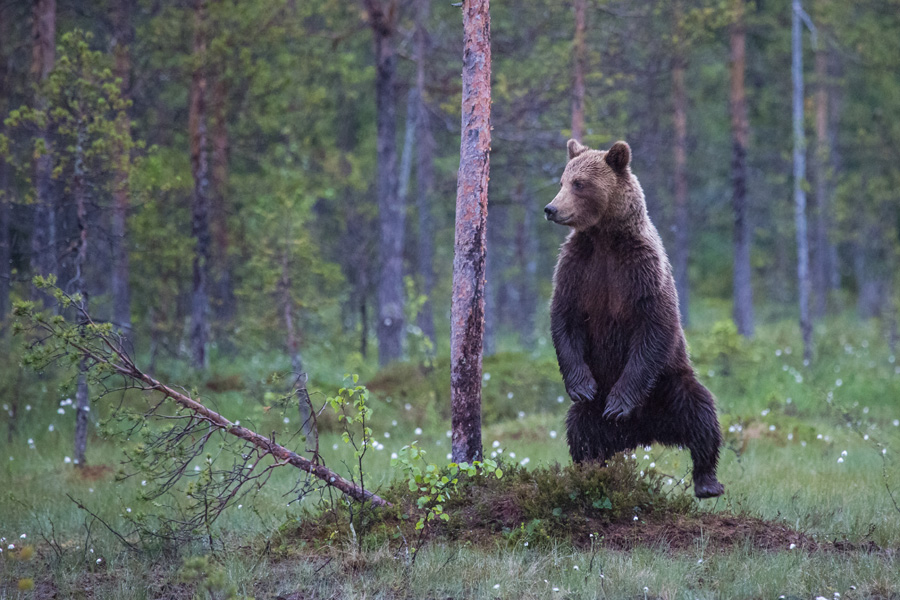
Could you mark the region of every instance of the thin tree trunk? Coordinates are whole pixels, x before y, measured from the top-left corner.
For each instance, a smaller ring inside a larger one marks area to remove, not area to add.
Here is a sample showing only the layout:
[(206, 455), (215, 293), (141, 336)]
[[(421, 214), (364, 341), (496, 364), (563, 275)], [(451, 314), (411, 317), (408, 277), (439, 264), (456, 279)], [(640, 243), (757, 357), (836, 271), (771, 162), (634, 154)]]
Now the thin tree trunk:
[(733, 318), (739, 333), (746, 337), (752, 337), (754, 332), (754, 312), (753, 308), (750, 253), (751, 239), (747, 194), (747, 149), (749, 130), (744, 79), (746, 66), (745, 42), (746, 34), (744, 19), (744, 0), (734, 0), (736, 19), (730, 31), (731, 51), (731, 84), (730, 103), (732, 138), (732, 202), (734, 217), (734, 262), (733, 285), (734, 295)]
[(815, 104), (816, 149), (814, 159), (815, 197), (816, 208), (815, 215), (815, 246), (813, 272), (813, 315), (817, 318), (823, 318), (827, 311), (827, 300), (830, 287), (829, 261), (833, 253), (829, 239), (830, 201), (828, 194), (829, 184), (827, 176), (829, 156), (827, 60), (827, 50), (823, 47), (817, 50), (815, 56), (815, 70), (817, 85)]
[(377, 331), (379, 347), (379, 364), (383, 366), (402, 357), (404, 325), (403, 246), (405, 230), (405, 205), (398, 195), (397, 184), (398, 180), (396, 152), (396, 102), (395, 97), (396, 61), (394, 41), (397, 13), (397, 0), (390, 0), (384, 4), (379, 0), (364, 0), (374, 38), (376, 70), (377, 186), (379, 212), (381, 276), (378, 283), (378, 316)]
[(427, 32), (426, 28), (430, 14), (430, 0), (417, 0), (416, 11), (415, 49), (416, 59), (417, 139), (416, 170), (417, 192), (416, 196), (418, 219), (418, 269), (422, 283), (422, 291), (426, 297), (418, 317), (418, 322), (424, 336), (431, 340), (433, 347), (436, 343), (432, 298), (435, 286), (435, 277), (433, 261), (434, 251), (434, 230), (431, 214), (431, 206), (433, 191), (435, 145), (427, 105), (425, 99), (425, 67), (428, 47)]
[(211, 143), (211, 195), (210, 214), (213, 250), (211, 254), (214, 262), (210, 270), (215, 276), (215, 320), (219, 328), (227, 327), (234, 317), (236, 307), (230, 255), (230, 243), (228, 227), (228, 176), (229, 144), (226, 83), (221, 71), (211, 88), (211, 97), (212, 123), (210, 139)]
[[(688, 274), (689, 252), (689, 222), (687, 176), (687, 95), (685, 87), (686, 60), (682, 43), (679, 39), (675, 44), (672, 75), (673, 115), (675, 137), (674, 150), (674, 200), (675, 226), (673, 268), (680, 313), (682, 322), (685, 326), (689, 324), (689, 283)], [(681, 37), (680, 24), (681, 16), (679, 4), (675, 3), (676, 36)]]
[[(35, 194), (34, 217), (32, 240), (31, 270), (33, 274), (42, 275), (58, 274), (56, 211), (53, 195), (52, 174), (52, 159), (46, 151), (34, 160)], [(55, 59), (56, 14), (56, 0), (33, 0), (33, 39), (31, 72), (33, 81), (42, 85), (53, 68)], [(35, 290), (35, 299), (41, 298), (46, 308), (53, 305), (53, 297)], [(46, 149), (50, 141), (47, 132), (45, 127), (37, 135)], [(42, 108), (46, 108), (46, 100), (39, 96), (36, 100), (36, 105)]]
[(193, 280), (190, 343), (193, 367), (203, 369), (207, 367), (208, 318), (209, 304), (208, 289), (210, 262), (209, 186), (206, 112), (206, 93), (207, 81), (205, 73), (206, 36), (206, 0), (195, 0), (195, 26), (193, 48), (195, 63), (190, 90), (189, 129), (191, 148), (191, 167), (194, 182), (192, 204), (192, 234), (195, 239), (195, 249), (193, 261)]
[(538, 302), (537, 277), (538, 238), (535, 228), (535, 216), (536, 212), (532, 197), (524, 185), (520, 183), (516, 191), (516, 199), (522, 213), (522, 217), (519, 225), (516, 245), (519, 270), (519, 301), (517, 309), (516, 322), (518, 326), (520, 344), (528, 351), (533, 350), (535, 345), (535, 319)]
[(302, 356), (299, 349), (299, 340), (295, 330), (293, 319), (293, 300), (291, 292), (292, 283), (290, 273), (290, 259), (289, 244), (286, 244), (282, 259), (282, 272), (280, 281), (282, 310), (286, 335), (286, 344), (291, 360), (292, 374), (295, 379), (295, 394), (298, 400), (301, 431), (308, 438), (313, 432), (312, 407), (306, 385), (307, 375), (304, 370)]
[[(88, 297), (84, 270), (87, 264), (88, 236), (86, 168), (84, 162), (85, 147), (87, 135), (86, 122), (79, 125), (76, 141), (74, 171), (72, 183), (73, 194), (76, 205), (76, 217), (79, 236), (75, 250), (73, 287), (72, 291), (81, 295), (83, 310), (88, 311)], [(86, 452), (89, 418), (89, 393), (87, 381), (87, 359), (82, 357), (79, 366), (79, 373), (77, 377), (75, 411), (76, 422), (74, 442), (74, 463), (81, 468), (86, 464)]]
[[(128, 166), (130, 159), (125, 148), (118, 147), (115, 162), (117, 166), (114, 184), (112, 222), (112, 268), (113, 324), (131, 338), (132, 332), (129, 277), (130, 270), (127, 237), (127, 219), (130, 206), (128, 184)], [(115, 76), (121, 80), (122, 97), (128, 97), (130, 86), (130, 74), (131, 64), (130, 55), (133, 38), (133, 27), (131, 21), (133, 0), (117, 0), (114, 18), (115, 28)], [(117, 120), (118, 135), (124, 137), (129, 135), (130, 120), (125, 116)]]
[(453, 287), (451, 314), (451, 378), (452, 460), (457, 462), (478, 460), (482, 457), (481, 420), (482, 347), (484, 328), (485, 242), (486, 233), (490, 147), (491, 61), (489, 0), (463, 0), (464, 43), (462, 85), (462, 121), (460, 161), (458, 176)]
[(571, 138), (581, 141), (584, 133), (585, 68), (585, 56), (586, 52), (585, 41), (586, 19), (586, 8), (587, 0), (574, 0), (574, 16), (575, 24), (573, 50), (573, 72)]
[(9, 298), (12, 274), (11, 269), (11, 228), (10, 209), (9, 164), (4, 160), (0, 160), (0, 338), (5, 331), (5, 325), (10, 307)]
[(809, 255), (807, 227), (805, 181), (806, 163), (805, 158), (806, 146), (804, 128), (804, 90), (802, 56), (802, 26), (801, 19), (802, 9), (800, 0), (793, 0), (792, 21), (792, 70), (793, 92), (793, 118), (794, 140), (793, 163), (796, 238), (797, 244), (797, 266), (799, 297), (800, 327), (804, 346), (804, 361), (810, 361), (812, 357), (812, 330), (809, 309), (810, 283), (809, 270)]

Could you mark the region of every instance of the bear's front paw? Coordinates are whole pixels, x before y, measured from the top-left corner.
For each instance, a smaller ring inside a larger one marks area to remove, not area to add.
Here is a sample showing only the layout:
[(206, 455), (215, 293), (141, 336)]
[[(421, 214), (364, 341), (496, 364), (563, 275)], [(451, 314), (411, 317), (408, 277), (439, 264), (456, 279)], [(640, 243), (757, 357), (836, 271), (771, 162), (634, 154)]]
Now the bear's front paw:
[(607, 397), (606, 407), (602, 416), (607, 419), (617, 421), (624, 419), (631, 415), (635, 407), (633, 403), (618, 394), (612, 393)]
[(585, 402), (593, 400), (596, 394), (597, 388), (596, 383), (591, 376), (587, 376), (578, 383), (571, 386), (567, 386), (567, 393), (574, 402)]

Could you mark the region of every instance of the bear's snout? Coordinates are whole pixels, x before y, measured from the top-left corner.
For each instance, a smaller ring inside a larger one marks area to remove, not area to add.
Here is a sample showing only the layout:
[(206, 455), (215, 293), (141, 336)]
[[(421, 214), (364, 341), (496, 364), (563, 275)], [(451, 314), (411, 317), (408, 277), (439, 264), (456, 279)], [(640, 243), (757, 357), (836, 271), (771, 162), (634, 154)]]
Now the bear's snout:
[(549, 204), (544, 208), (545, 218), (550, 221), (556, 221), (556, 217), (558, 212), (557, 208), (552, 205), (553, 204)]

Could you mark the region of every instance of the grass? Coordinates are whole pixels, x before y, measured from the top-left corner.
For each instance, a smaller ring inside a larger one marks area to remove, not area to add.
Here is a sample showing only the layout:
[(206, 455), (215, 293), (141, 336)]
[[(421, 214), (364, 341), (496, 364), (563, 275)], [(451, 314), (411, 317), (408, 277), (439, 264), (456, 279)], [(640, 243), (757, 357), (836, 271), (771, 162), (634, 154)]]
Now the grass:
[[(617, 508), (647, 505), (635, 491), (653, 485), (657, 510), (606, 518), (577, 513), (581, 496), (603, 486), (595, 481), (567, 500), (579, 477), (567, 465), (563, 417), (568, 404), (549, 348), (531, 356), (511, 353), (485, 359), (485, 451), (512, 466), (503, 479), (460, 498), (448, 527), (436, 530), (410, 568), (402, 540), (386, 528), (354, 545), (343, 527), (336, 526), (313, 538), (296, 535), (299, 524), (322, 521), (315, 498), (289, 504), (297, 473), (281, 469), (258, 494), (227, 510), (215, 526), (216, 552), (212, 555), (203, 540), (174, 549), (147, 543), (141, 553), (132, 552), (66, 497), (72, 495), (117, 530), (126, 530), (130, 518), (156, 510), (142, 495), (142, 478), (115, 480), (123, 449), (138, 440), (102, 437), (96, 429), (89, 444), (88, 463), (102, 466), (85, 477), (68, 464), (74, 419), (58, 374), (18, 376), (11, 353), (0, 366), (0, 402), (18, 404), (16, 431), (0, 447), (0, 538), (0, 598), (179, 598), (274, 597), (315, 598), (786, 598), (895, 598), (900, 590), (900, 514), (889, 492), (900, 502), (900, 369), (876, 325), (840, 321), (817, 331), (818, 353), (812, 367), (804, 367), (793, 324), (765, 326), (749, 344), (723, 324), (688, 333), (697, 373), (717, 396), (726, 440), (719, 473), (727, 493), (722, 499), (699, 502), (691, 497), (688, 452), (657, 446), (637, 449), (619, 468), (634, 472), (635, 489), (622, 478), (602, 494)], [(407, 363), (370, 376), (364, 382), (372, 389), (373, 431), (383, 449), (366, 453), (368, 486), (387, 494), (399, 484), (390, 456), (415, 439), (435, 464), (448, 462), (446, 357), (428, 372)], [(210, 386), (193, 384), (226, 415), (286, 441), (296, 426), (295, 410), (277, 403), (279, 382), (268, 367), (281, 360), (261, 355), (216, 365)], [(345, 473), (353, 458), (334, 421), (325, 419), (320, 444), (326, 462)], [(313, 397), (320, 402), (340, 384), (341, 372), (322, 371), (314, 380)], [(176, 370), (158, 375), (175, 383), (192, 383), (193, 373)], [(554, 477), (564, 484), (555, 492), (523, 494), (522, 489), (553, 490)], [(517, 510), (497, 512), (491, 501), (504, 502)], [(763, 532), (746, 528), (764, 519)], [(207, 561), (191, 567), (191, 558)]]

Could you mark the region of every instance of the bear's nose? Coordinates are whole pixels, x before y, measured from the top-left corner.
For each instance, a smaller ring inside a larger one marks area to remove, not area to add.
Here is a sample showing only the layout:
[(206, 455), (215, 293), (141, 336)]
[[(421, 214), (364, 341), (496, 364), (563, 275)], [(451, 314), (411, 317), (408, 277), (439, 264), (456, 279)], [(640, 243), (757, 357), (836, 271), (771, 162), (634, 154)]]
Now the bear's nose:
[(551, 205), (553, 204), (549, 204), (544, 208), (545, 218), (549, 220), (553, 220), (557, 213), (557, 208)]

